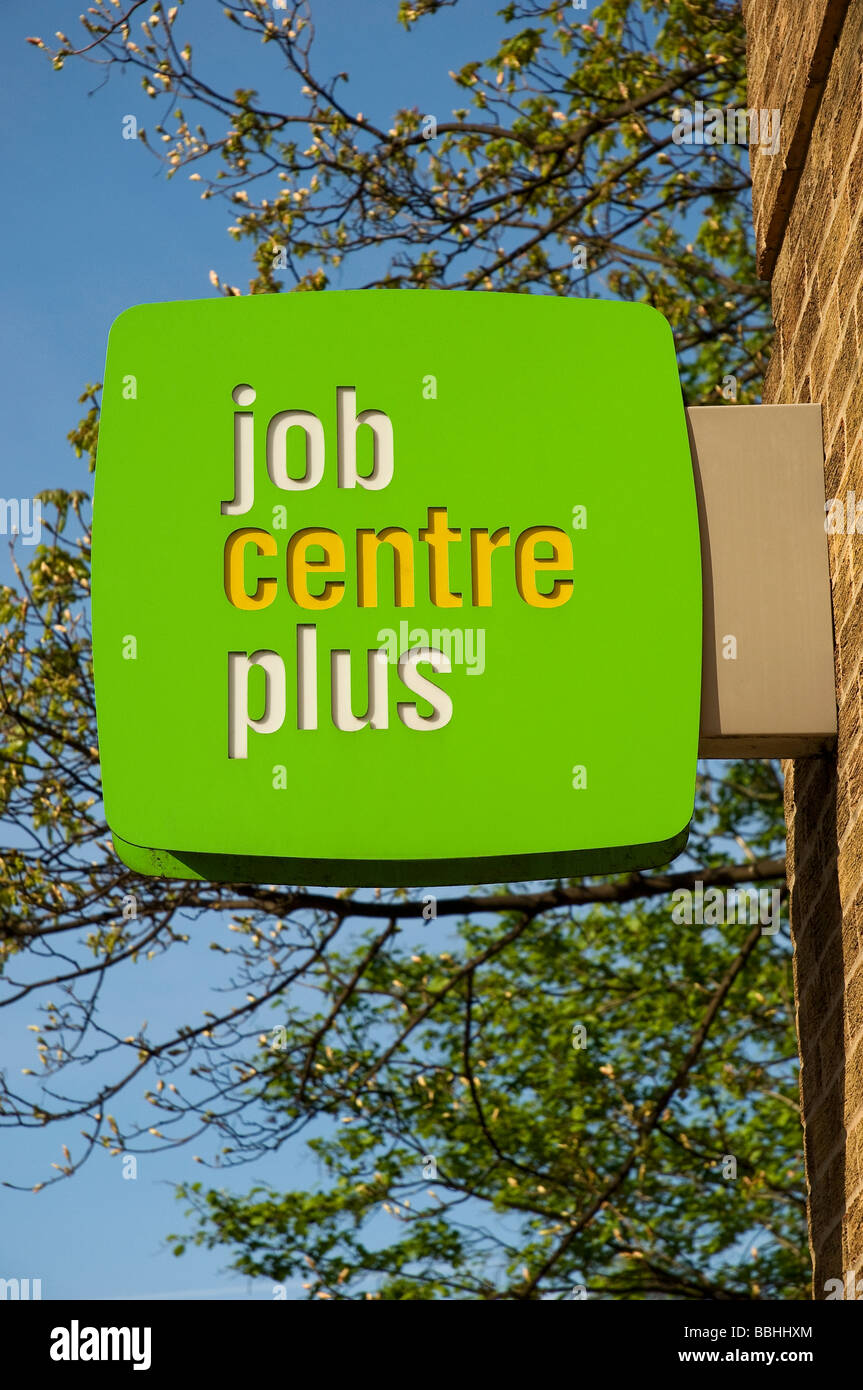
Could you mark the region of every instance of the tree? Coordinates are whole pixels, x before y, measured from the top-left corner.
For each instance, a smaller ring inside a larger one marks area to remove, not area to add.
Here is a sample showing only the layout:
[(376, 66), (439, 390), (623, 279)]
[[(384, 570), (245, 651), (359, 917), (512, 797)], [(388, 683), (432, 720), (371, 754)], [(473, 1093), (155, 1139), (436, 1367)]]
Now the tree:
[[(597, 294), (648, 301), (667, 316), (675, 332), (688, 402), (721, 400), (722, 377), (734, 374), (741, 393), (758, 387), (771, 334), (768, 287), (756, 278), (751, 240), (750, 182), (739, 145), (676, 143), (675, 113), (702, 101), (706, 108), (745, 108), (745, 37), (739, 5), (722, 0), (604, 0), (583, 14), (569, 3), (511, 0), (501, 11), (504, 33), (494, 54), (451, 73), (459, 104), (446, 121), (413, 107), (379, 119), (349, 107), (347, 72), (326, 80), (313, 70), (314, 21), (307, 0), (289, 0), (284, 10), (259, 0), (223, 5), (226, 18), (287, 75), (297, 109), (269, 111), (250, 85), (223, 93), (196, 70), (192, 43), (181, 38), (183, 4), (104, 2), (80, 17), (86, 39), (78, 46), (65, 34), (49, 52), (57, 69), (70, 59), (136, 70), (157, 114), (153, 134), (138, 133), (172, 177), (184, 170), (202, 186), (202, 198), (220, 197), (232, 206), (232, 237), (251, 244), (257, 270), (250, 292), (279, 290), (281, 266), (292, 289), (323, 290), (334, 268), (355, 265), (356, 283), (392, 287), (434, 287)], [(459, 0), (402, 0), (397, 17), (409, 28)], [(367, 252), (385, 250), (389, 267), (369, 278)], [(211, 125), (193, 124), (187, 105)], [(213, 275), (225, 294), (241, 292)]]
[[(118, 1155), (183, 1144), (203, 1134), (210, 1164), (225, 1169), (304, 1137), (323, 1167), (319, 1191), (231, 1193), (199, 1183), (180, 1187), (193, 1212), (192, 1240), (230, 1247), (237, 1268), (281, 1281), (305, 1269), (309, 1298), (560, 1298), (581, 1290), (611, 1298), (803, 1297), (805, 1219), (788, 942), (737, 912), (707, 928), (674, 920), (670, 892), (784, 884), (781, 778), (774, 763), (744, 762), (702, 770), (690, 849), (674, 870), (431, 895), (426, 890), (320, 893), (291, 888), (141, 880), (114, 857), (101, 811), (87, 608), (89, 525), (84, 492), (43, 493), (52, 511), (49, 538), (0, 601), (0, 801), (9, 844), (0, 861), (0, 959), (6, 1006), (42, 1001), (36, 1041), (42, 1080), (0, 1089), (0, 1123), (83, 1129), (51, 1181), (71, 1176), (99, 1145)], [(311, 74), (312, 21), (306, 7), (227, 6), (228, 19), (280, 55), (303, 89), (301, 114), (262, 111), (250, 87), (223, 96), (197, 74), (177, 32), (180, 8), (148, 3), (140, 46), (130, 28), (143, 4), (111, 2), (83, 17), (89, 40), (78, 49), (61, 35), (54, 66), (73, 58), (141, 67), (147, 95), (171, 101), (173, 134), (158, 125), (170, 174), (192, 164), (207, 196), (227, 196), (238, 208), (234, 234), (253, 243), (255, 293), (278, 291), (274, 262), (283, 259), (294, 289), (324, 289), (329, 268), (383, 247), (390, 265), (375, 285), (623, 295), (650, 300), (671, 317), (691, 398), (710, 398), (724, 367), (754, 391), (768, 340), (765, 289), (755, 281), (739, 150), (694, 151), (672, 141), (672, 110), (695, 100), (744, 103), (740, 14), (717, 0), (667, 4), (609, 0), (582, 26), (562, 5), (508, 4), (504, 37), (490, 64), (472, 63), (454, 76), (469, 105), (433, 127), (420, 111), (399, 111), (388, 126), (346, 110), (340, 78), (324, 83)], [(99, 1011), (102, 993), (117, 971), (138, 969), (188, 938), (213, 913), (231, 1000), (164, 1037), (112, 1031)], [(100, 388), (84, 393), (88, 414), (69, 438), (94, 468)], [(229, 132), (212, 138), (187, 124), (181, 100), (218, 112)], [(150, 1114), (118, 1122), (111, 1113), (122, 1093), (141, 1080)], [(456, 0), (418, 0), (399, 11), (408, 27)], [(572, 249), (587, 248), (587, 275)]]

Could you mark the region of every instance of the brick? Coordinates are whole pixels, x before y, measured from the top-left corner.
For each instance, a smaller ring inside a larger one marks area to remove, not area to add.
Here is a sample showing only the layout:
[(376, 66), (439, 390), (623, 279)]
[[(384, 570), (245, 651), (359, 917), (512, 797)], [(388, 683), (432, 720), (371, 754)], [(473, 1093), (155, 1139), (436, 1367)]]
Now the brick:
[(847, 238), (845, 245), (845, 251), (839, 271), (838, 286), (838, 307), (843, 326), (849, 315), (853, 312), (857, 293), (863, 273), (863, 241), (861, 241), (861, 231), (858, 227), (855, 235)]
[[(850, 568), (850, 559), (843, 555), (848, 546), (848, 539), (844, 533), (837, 533), (827, 535), (828, 552), (830, 573), (835, 578), (844, 567)], [(831, 464), (828, 458), (826, 478), (827, 484), (825, 506), (838, 498), (843, 499), (847, 490), (843, 477), (838, 483), (831, 475)], [(838, 651), (834, 651), (835, 671), (837, 686), (841, 675), (841, 665), (838, 661)], [(845, 505), (843, 500), (843, 510)]]
[(839, 859), (837, 868), (840, 893), (844, 901), (854, 896), (863, 882), (863, 844), (860, 836), (848, 836), (843, 846), (843, 852)]
[(852, 377), (859, 373), (859, 362), (857, 350), (855, 324), (852, 318), (846, 320), (846, 325), (841, 344), (828, 378), (828, 404), (832, 418), (838, 418), (852, 382)]
[[(863, 426), (863, 373), (858, 373), (851, 392), (845, 412), (848, 436), (853, 445), (849, 452), (853, 454), (855, 445), (859, 445), (861, 433)], [(863, 324), (863, 314), (858, 314), (858, 324)]]
[(810, 1197), (810, 1216), (814, 1242), (818, 1249), (817, 1236), (821, 1230), (829, 1231), (844, 1208), (844, 1153), (840, 1151), (829, 1164), (819, 1170), (813, 1170), (813, 1175), (818, 1181), (813, 1181)]
[(843, 948), (848, 959), (856, 958), (863, 949), (863, 901), (863, 889), (850, 904), (846, 904), (843, 916), (842, 930)]
[(853, 1039), (863, 1026), (863, 968), (858, 968), (852, 975), (847, 987), (846, 1004), (846, 1035)]
[(843, 670), (856, 669), (863, 653), (863, 603), (858, 595), (858, 600), (850, 604), (845, 620), (841, 622), (841, 612), (836, 615), (836, 625), (838, 629), (838, 641)]
[(832, 220), (818, 253), (816, 264), (821, 283), (826, 286), (832, 286), (836, 279), (840, 264), (843, 258), (847, 254), (851, 221), (847, 201), (843, 199), (838, 203)]
[(762, 393), (762, 398), (765, 402), (770, 401), (776, 401), (781, 392), (777, 388), (782, 379), (783, 371), (783, 356), (781, 338), (778, 334), (774, 337), (772, 353), (765, 374)]
[(804, 306), (797, 330), (791, 343), (791, 354), (795, 372), (801, 377), (807, 365), (820, 329), (821, 323), (817, 287), (813, 285), (813, 293)]
[[(795, 264), (790, 256), (787, 258), (789, 267), (787, 281), (787, 286), (781, 294), (773, 291), (774, 316), (781, 325), (783, 334), (787, 334), (789, 342), (798, 322), (806, 293), (805, 272), (805, 264)], [(837, 258), (841, 257), (841, 248), (837, 247)]]
[(857, 144), (848, 167), (845, 190), (849, 211), (852, 217), (856, 215), (860, 208), (863, 200), (863, 138), (858, 138)]
[[(799, 1000), (800, 1007), (815, 1021), (812, 1032), (812, 1039), (819, 1038), (822, 1052), (827, 1054), (827, 1065), (836, 1065), (842, 1051), (844, 1033), (842, 1010), (836, 1018), (836, 1005), (842, 1003), (845, 974), (845, 965), (840, 936), (834, 934), (807, 978), (801, 981)], [(832, 1019), (835, 1042), (823, 1036), (830, 1019)]]
[[(782, 160), (751, 157), (754, 221), (761, 270), (774, 263), (772, 301), (777, 343), (765, 377), (764, 400), (821, 402), (825, 437), (825, 497), (863, 496), (863, 0), (807, 0), (806, 4), (776, 4), (774, 0), (744, 0), (750, 106), (783, 108)], [(801, 1066), (800, 1074), (814, 1297), (824, 1297), (826, 1280), (863, 1267), (863, 809), (863, 539), (853, 534), (828, 538), (834, 623), (839, 735), (836, 754), (783, 762), (794, 974)]]
[(839, 704), (838, 719), (840, 745), (839, 756), (851, 751), (851, 747), (859, 737), (861, 724), (859, 704), (855, 689), (854, 694)]
[(846, 73), (846, 81), (842, 83), (844, 89), (842, 102), (835, 112), (833, 128), (830, 134), (830, 152), (833, 188), (838, 195), (847, 179), (847, 167), (851, 150), (860, 127), (863, 104), (861, 100), (861, 75), (859, 67)]
[(849, 1120), (863, 1111), (863, 1037), (857, 1037), (856, 1047), (848, 1059), (845, 1072), (845, 1111), (842, 1120)]
[(837, 496), (840, 492), (846, 469), (846, 437), (844, 420), (840, 420), (836, 430), (826, 454), (825, 465), (826, 500)]
[[(806, 192), (802, 185), (798, 197), (803, 196), (805, 203), (801, 200), (801, 207), (804, 219), (818, 229), (818, 234), (828, 225), (833, 213), (832, 175), (829, 165), (818, 168), (810, 179), (805, 180)], [(807, 258), (815, 266), (818, 247), (814, 243), (811, 251)]]
[(810, 1213), (810, 1248), (813, 1262), (812, 1295), (813, 1299), (823, 1299), (827, 1297), (827, 1281), (834, 1278), (843, 1278), (846, 1262), (843, 1257), (843, 1230), (841, 1222), (833, 1225), (825, 1236), (819, 1230), (817, 1245), (813, 1236)]
[[(812, 356), (810, 375), (813, 393), (816, 400), (826, 400), (826, 388), (831, 366), (837, 352), (840, 341), (840, 323), (838, 303), (835, 297), (831, 297), (826, 307), (815, 349)], [(806, 330), (801, 326), (801, 335)]]
[[(836, 630), (840, 630), (848, 614), (851, 594), (853, 590), (853, 576), (846, 536), (837, 567), (831, 574), (834, 626)], [(847, 496), (844, 488), (839, 494), (844, 509), (846, 509)], [(843, 655), (840, 648), (840, 660)]]
[(851, 1191), (863, 1185), (863, 1130), (858, 1123), (848, 1137), (846, 1168), (846, 1182)]

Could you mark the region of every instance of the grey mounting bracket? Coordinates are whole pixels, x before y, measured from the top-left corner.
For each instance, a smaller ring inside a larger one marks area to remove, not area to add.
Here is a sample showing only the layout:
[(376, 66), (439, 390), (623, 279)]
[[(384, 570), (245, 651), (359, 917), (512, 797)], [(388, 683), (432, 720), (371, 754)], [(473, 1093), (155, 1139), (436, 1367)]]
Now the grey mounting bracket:
[(834, 747), (837, 731), (831, 590), (825, 516), (824, 463), (820, 404), (695, 407), (687, 409), (701, 536), (703, 588), (703, 661), (699, 757), (809, 757)]

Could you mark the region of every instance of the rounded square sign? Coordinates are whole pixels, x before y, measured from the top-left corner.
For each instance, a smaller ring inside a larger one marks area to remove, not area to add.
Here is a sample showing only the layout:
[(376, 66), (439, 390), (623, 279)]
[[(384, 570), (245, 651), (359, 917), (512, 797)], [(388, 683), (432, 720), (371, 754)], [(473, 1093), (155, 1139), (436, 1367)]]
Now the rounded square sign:
[(374, 290), (257, 296), (138, 306), (119, 316), (110, 333), (96, 476), (93, 553), (93, 632), (98, 724), (107, 817), (121, 858), (143, 872), (219, 880), (366, 885), (474, 882), (614, 871), (667, 863), (685, 844), (692, 814), (700, 703), (701, 575), (694, 481), (672, 336), (666, 321), (648, 306), (498, 293)]

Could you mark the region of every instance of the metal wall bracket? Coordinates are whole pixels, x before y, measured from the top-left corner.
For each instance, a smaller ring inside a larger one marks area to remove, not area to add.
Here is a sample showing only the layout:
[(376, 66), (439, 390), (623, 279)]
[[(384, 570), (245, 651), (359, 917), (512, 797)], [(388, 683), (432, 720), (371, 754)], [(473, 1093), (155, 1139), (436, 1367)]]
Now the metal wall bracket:
[(829, 751), (835, 744), (837, 727), (831, 591), (825, 517), (824, 462), (820, 404), (694, 407), (687, 410), (701, 533), (703, 585), (703, 663), (699, 756), (704, 757), (799, 757)]

